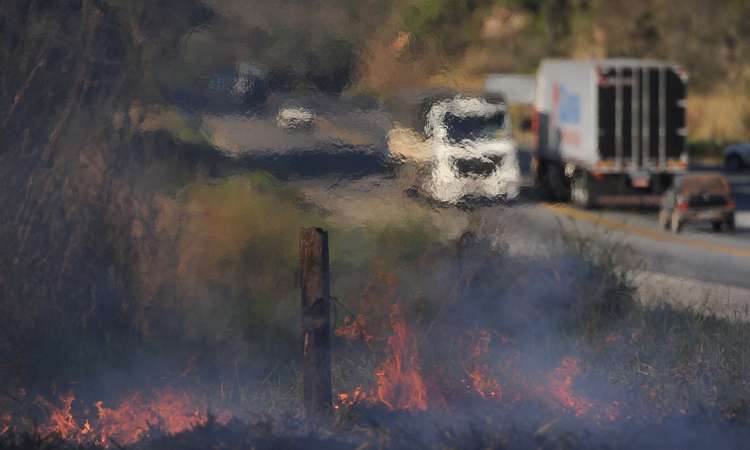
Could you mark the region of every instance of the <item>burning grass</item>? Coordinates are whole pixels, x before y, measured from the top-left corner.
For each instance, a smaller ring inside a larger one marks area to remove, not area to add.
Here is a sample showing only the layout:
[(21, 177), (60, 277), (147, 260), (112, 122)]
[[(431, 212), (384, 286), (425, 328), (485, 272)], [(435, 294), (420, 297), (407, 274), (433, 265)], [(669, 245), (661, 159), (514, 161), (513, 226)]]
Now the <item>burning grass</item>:
[[(679, 448), (699, 430), (716, 439), (747, 434), (750, 360), (745, 349), (750, 326), (674, 310), (642, 307), (634, 296), (632, 266), (624, 266), (620, 258), (628, 249), (570, 237), (545, 257), (516, 258), (469, 232), (451, 246), (434, 238), (429, 223), (420, 222), (353, 229), (332, 229), (335, 308), (334, 356), (335, 421), (312, 432), (299, 417), (297, 287), (294, 283), (296, 231), (302, 223), (327, 225), (331, 217), (271, 177), (259, 174), (222, 180), (198, 180), (164, 203), (159, 226), (176, 246), (179, 302), (151, 304), (152, 329), (169, 328), (173, 334), (151, 334), (161, 348), (192, 361), (182, 374), (171, 376), (184, 388), (155, 389), (152, 382), (127, 382), (104, 402), (86, 385), (19, 396), (10, 384), (0, 399), (0, 448), (63, 448), (67, 445), (149, 448), (208, 448), (219, 442), (223, 447), (354, 448), (364, 444), (386, 449), (437, 446), (448, 448), (598, 448), (615, 438), (613, 448), (644, 447)], [(675, 439), (658, 446), (638, 433), (660, 433), (671, 429)], [(172, 319), (183, 328), (170, 328)]]
[[(334, 380), (336, 394), (335, 421), (322, 427), (300, 420), (298, 375), (292, 344), (273, 360), (268, 353), (253, 351), (246, 356), (262, 356), (260, 363), (234, 355), (234, 360), (209, 362), (199, 353), (193, 367), (176, 377), (183, 387), (121, 389), (111, 401), (98, 401), (84, 385), (80, 399), (70, 390), (36, 394), (4, 394), (0, 401), (0, 448), (63, 448), (67, 445), (146, 448), (195, 448), (198, 442), (230, 448), (282, 445), (286, 448), (354, 448), (364, 444), (385, 448), (443, 447), (526, 448), (683, 448), (700, 431), (731, 448), (734, 437), (748, 434), (750, 388), (746, 379), (750, 363), (745, 344), (750, 336), (750, 326), (672, 309), (643, 307), (635, 300), (630, 271), (615, 257), (626, 249), (569, 238), (561, 249), (544, 258), (526, 259), (511, 256), (469, 233), (452, 248), (424, 240), (421, 251), (394, 249), (373, 259), (357, 295), (346, 294), (335, 301)], [(264, 203), (263, 195), (297, 206), (292, 192), (276, 191), (272, 180), (258, 178), (199, 188), (185, 197), (188, 210), (206, 224), (229, 220), (215, 211), (250, 220), (263, 214), (244, 211), (244, 194), (233, 197), (222, 190), (253, 190), (254, 208)], [(278, 324), (290, 319), (257, 311), (252, 323)], [(256, 233), (266, 232), (265, 244), (274, 234), (275, 225), (259, 223)], [(639, 433), (663, 434), (666, 430), (673, 434), (668, 441), (649, 440)], [(232, 207), (206, 200), (216, 188)], [(274, 270), (293, 271), (292, 256)], [(311, 213), (303, 205), (291, 223)], [(234, 246), (226, 244), (212, 251), (234, 252)], [(289, 304), (293, 304), (294, 286), (288, 285)]]
[[(504, 287), (512, 292), (516, 308), (527, 314), (525, 323), (510, 322), (499, 304), (489, 316), (481, 298), (457, 296), (444, 311), (430, 318), (412, 316), (406, 324), (390, 319), (390, 330), (383, 331), (384, 321), (365, 314), (349, 318), (336, 333), (349, 341), (339, 360), (350, 366), (363, 353), (381, 352), (380, 362), (361, 357), (362, 366), (370, 365), (371, 375), (339, 392), (337, 410), (351, 417), (367, 417), (375, 407), (391, 411), (438, 411), (450, 415), (470, 415), (481, 424), (499, 416), (537, 436), (557, 429), (550, 444), (558, 448), (598, 448), (585, 440), (585, 436), (620, 436), (612, 448), (631, 448), (627, 442), (641, 442), (634, 447), (681, 448), (687, 435), (695, 439), (691, 426), (699, 427), (731, 448), (737, 443), (727, 437), (750, 431), (740, 423), (746, 421), (748, 357), (741, 342), (749, 337), (748, 325), (665, 308), (646, 308), (635, 302), (629, 271), (616, 264), (611, 248), (571, 239), (566, 247), (576, 258), (577, 269), (568, 276), (544, 273), (550, 267), (537, 260), (536, 280), (546, 295), (541, 298), (535, 296), (539, 287), (528, 291), (509, 281)], [(482, 278), (504, 279), (501, 272), (514, 272), (507, 260), (495, 267), (480, 265), (483, 275), (460, 273), (459, 278), (467, 277), (480, 284)], [(661, 442), (628, 434), (640, 429), (660, 430), (661, 426), (678, 434)], [(410, 302), (398, 298), (388, 286), (388, 295), (375, 296), (380, 309)], [(574, 287), (573, 304), (562, 310), (554, 297)], [(541, 324), (533, 324), (534, 312), (545, 306), (551, 316)], [(401, 326), (411, 327), (408, 335), (421, 344), (415, 348), (402, 339)], [(412, 401), (395, 402), (378, 394), (392, 391)], [(372, 308), (371, 288), (362, 298), (360, 310)], [(395, 283), (395, 278), (378, 273), (373, 277), (386, 286)], [(408, 374), (416, 374), (419, 384), (404, 376), (403, 361), (410, 361)], [(470, 327), (463, 327), (462, 315), (475, 317)], [(509, 300), (497, 292), (493, 300), (499, 303)], [(476, 324), (489, 322), (495, 325), (479, 328)], [(566, 265), (556, 260), (557, 270)]]

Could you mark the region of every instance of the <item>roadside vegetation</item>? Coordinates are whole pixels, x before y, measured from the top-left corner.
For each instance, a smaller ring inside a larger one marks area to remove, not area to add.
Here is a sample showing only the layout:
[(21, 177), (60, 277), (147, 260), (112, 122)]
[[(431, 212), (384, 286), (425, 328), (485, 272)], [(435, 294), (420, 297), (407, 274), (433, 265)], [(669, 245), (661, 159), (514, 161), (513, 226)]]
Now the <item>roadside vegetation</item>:
[[(190, 186), (179, 197), (187, 234), (175, 247), (187, 263), (178, 281), (179, 305), (161, 305), (153, 320), (183, 320), (171, 337), (183, 335), (185, 349), (213, 351), (221, 362), (197, 367), (187, 380), (202, 381), (217, 405), (243, 412), (228, 424), (210, 422), (170, 438), (155, 428), (136, 448), (195, 448), (197, 442), (223, 442), (226, 448), (273, 445), (289, 448), (350, 448), (367, 443), (382, 448), (441, 445), (448, 449), (479, 445), (485, 448), (600, 448), (605, 441), (612, 448), (697, 448), (709, 441), (718, 448), (729, 448), (748, 433), (750, 387), (746, 379), (750, 357), (743, 343), (750, 337), (750, 325), (663, 307), (644, 307), (634, 295), (632, 263), (622, 263), (628, 249), (614, 243), (592, 242), (571, 234), (547, 255), (529, 259), (512, 256), (469, 233), (450, 246), (433, 240), (426, 225), (398, 230), (332, 230), (335, 304), (334, 389), (336, 393), (373, 389), (392, 352), (393, 305), (397, 305), (414, 346), (402, 363), (416, 371), (425, 382), (428, 409), (396, 407), (397, 411), (364, 397), (352, 403), (338, 403), (334, 421), (312, 433), (299, 419), (301, 384), (297, 367), (295, 259), (296, 231), (300, 223), (325, 225), (326, 217), (265, 174), (220, 181), (202, 180)], [(0, 436), (0, 449), (68, 448), (53, 437), (12, 435)], [(466, 379), (475, 366), (493, 383), (474, 385)], [(270, 212), (265, 205), (275, 205), (284, 221), (266, 224), (260, 219)], [(394, 405), (408, 398), (409, 383), (392, 392)], [(224, 231), (220, 240), (207, 237), (216, 228)], [(484, 390), (489, 387), (498, 386), (497, 397)], [(262, 367), (259, 378), (247, 370)], [(496, 425), (476, 428), (477, 422)], [(572, 371), (559, 379), (561, 369)], [(235, 369), (226, 371), (227, 360)]]

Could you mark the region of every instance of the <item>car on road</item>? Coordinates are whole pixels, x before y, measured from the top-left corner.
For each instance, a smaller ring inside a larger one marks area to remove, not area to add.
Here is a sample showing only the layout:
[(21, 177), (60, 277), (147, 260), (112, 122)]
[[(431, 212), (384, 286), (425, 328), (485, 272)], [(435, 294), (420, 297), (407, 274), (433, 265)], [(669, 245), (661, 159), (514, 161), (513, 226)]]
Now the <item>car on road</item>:
[(679, 233), (685, 224), (691, 222), (711, 222), (714, 231), (719, 231), (724, 227), (729, 231), (735, 231), (735, 204), (728, 181), (722, 174), (688, 174), (676, 178), (672, 187), (666, 191), (663, 197), (659, 217), (659, 222), (662, 228), (670, 230), (675, 233)]
[(741, 143), (728, 146), (724, 151), (725, 167), (731, 171), (738, 171), (750, 167), (750, 143)]
[(279, 110), (276, 121), (278, 127), (289, 130), (309, 130), (314, 128), (314, 124), (315, 116), (313, 112), (306, 108), (300, 107), (285, 107)]

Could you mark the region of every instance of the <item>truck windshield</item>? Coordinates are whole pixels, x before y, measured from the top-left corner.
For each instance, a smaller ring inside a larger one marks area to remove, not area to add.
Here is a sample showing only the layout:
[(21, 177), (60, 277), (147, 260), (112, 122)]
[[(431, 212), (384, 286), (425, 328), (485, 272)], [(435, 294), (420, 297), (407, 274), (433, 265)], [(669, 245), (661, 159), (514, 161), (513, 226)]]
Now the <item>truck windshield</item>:
[(490, 116), (468, 116), (460, 117), (450, 113), (446, 114), (445, 119), (445, 126), (447, 130), (448, 139), (452, 142), (459, 143), (465, 140), (478, 141), (476, 140), (499, 139), (505, 137), (505, 131), (504, 124), (505, 116), (503, 111)]

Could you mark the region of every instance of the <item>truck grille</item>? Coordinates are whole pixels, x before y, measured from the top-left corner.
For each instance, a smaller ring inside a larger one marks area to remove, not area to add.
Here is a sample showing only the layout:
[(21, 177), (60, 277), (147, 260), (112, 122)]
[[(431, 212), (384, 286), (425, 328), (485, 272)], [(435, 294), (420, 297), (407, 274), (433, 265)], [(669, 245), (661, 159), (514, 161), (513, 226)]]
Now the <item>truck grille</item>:
[(484, 158), (454, 158), (452, 162), (459, 177), (468, 177), (472, 176), (479, 177), (488, 177), (496, 170), (496, 163), (490, 159)]

